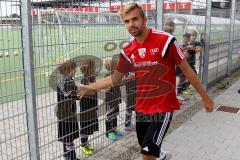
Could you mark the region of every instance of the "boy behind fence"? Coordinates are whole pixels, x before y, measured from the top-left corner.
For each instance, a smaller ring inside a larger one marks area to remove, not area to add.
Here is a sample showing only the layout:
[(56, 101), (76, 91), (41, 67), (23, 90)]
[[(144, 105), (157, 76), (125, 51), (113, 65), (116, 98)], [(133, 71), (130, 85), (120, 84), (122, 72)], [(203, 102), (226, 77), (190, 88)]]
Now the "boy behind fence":
[[(95, 91), (95, 93), (88, 96), (84, 96), (80, 101), (80, 115), (81, 113), (80, 120), (80, 124), (81, 130), (80, 128), (81, 140), (81, 145), (80, 149), (86, 154), (88, 155), (92, 155), (93, 153), (93, 146), (89, 144), (88, 138), (90, 134), (91, 136), (94, 132), (99, 130), (98, 118), (97, 111), (98, 100), (97, 99), (97, 94)], [(89, 60), (85, 60), (80, 66), (80, 69), (83, 75), (83, 78), (81, 79), (81, 83), (85, 85), (91, 84), (92, 83), (96, 81), (95, 72), (96, 68), (94, 59), (87, 59)]]
[[(186, 78), (179, 67), (178, 65), (176, 68), (176, 76), (178, 77), (177, 92), (177, 98), (181, 101), (186, 100), (186, 97), (183, 97), (182, 93), (189, 95), (191, 91), (187, 90), (188, 84), (188, 82)], [(185, 59), (188, 59), (189, 55), (189, 48), (187, 48), (191, 45), (189, 43), (190, 39), (190, 36), (192, 36), (188, 33), (184, 33), (183, 36), (183, 38), (179, 45), (179, 46), (182, 50), (185, 56)]]
[[(114, 141), (118, 139), (119, 137), (124, 135), (124, 133), (117, 129), (117, 116), (119, 113), (119, 105), (121, 102), (121, 94), (120, 85), (116, 85), (112, 87), (107, 89), (105, 93), (106, 108), (107, 112), (107, 117), (105, 122), (106, 126), (106, 135), (109, 139)], [(117, 61), (109, 58), (104, 60), (104, 65), (105, 69), (109, 72), (104, 76), (106, 77), (112, 74), (114, 71), (117, 64)]]
[(63, 144), (63, 154), (64, 160), (79, 160), (76, 156), (75, 149), (73, 141), (79, 137), (79, 128), (77, 120), (76, 109), (76, 98), (77, 100), (76, 91), (77, 88), (74, 82), (73, 77), (75, 76), (75, 72), (76, 64), (77, 63), (69, 61), (64, 63), (59, 67), (60, 77), (58, 78), (57, 85), (57, 99), (58, 103), (56, 109), (56, 115), (58, 119), (58, 141), (62, 142)]
[(125, 124), (125, 130), (128, 131), (134, 131), (136, 130), (136, 126), (133, 124), (132, 123), (132, 114), (134, 110), (135, 112), (136, 95), (136, 86), (135, 75), (133, 73), (129, 73), (127, 76), (127, 80), (125, 85), (126, 89), (127, 99), (126, 103), (126, 107)]

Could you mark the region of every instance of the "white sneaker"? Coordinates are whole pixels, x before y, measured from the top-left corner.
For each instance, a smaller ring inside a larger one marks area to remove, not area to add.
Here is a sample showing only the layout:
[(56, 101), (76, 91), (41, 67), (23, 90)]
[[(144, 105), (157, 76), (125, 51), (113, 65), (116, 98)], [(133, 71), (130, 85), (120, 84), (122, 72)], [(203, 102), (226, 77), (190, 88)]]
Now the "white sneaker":
[(172, 155), (169, 151), (165, 151), (161, 149), (160, 158), (160, 160), (170, 160), (172, 156)]

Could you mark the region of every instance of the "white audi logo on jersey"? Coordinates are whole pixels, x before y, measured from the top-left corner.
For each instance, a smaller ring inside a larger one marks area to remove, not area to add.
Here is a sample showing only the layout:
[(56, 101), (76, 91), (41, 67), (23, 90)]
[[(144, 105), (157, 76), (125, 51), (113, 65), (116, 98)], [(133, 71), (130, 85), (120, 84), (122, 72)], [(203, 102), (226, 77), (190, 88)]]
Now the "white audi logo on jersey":
[(154, 49), (150, 49), (150, 53), (154, 54), (155, 53), (159, 52), (159, 48), (152, 48)]

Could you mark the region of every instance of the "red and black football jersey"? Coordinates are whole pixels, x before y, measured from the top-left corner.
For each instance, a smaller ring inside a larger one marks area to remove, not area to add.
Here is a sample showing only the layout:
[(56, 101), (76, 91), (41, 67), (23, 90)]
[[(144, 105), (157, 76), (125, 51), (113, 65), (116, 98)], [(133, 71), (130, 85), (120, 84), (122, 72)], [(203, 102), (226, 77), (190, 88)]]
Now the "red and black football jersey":
[(133, 72), (135, 73), (136, 81), (136, 112), (147, 114), (151, 114), (164, 112), (168, 112), (179, 109), (179, 103), (177, 99), (175, 90), (176, 86), (176, 77), (175, 68), (176, 64), (180, 64), (184, 58), (184, 55), (181, 50), (178, 46), (175, 37), (165, 32), (156, 30), (150, 29), (147, 39), (141, 44), (136, 41), (136, 39), (132, 39), (129, 44), (122, 49), (121, 54), (118, 65), (116, 70), (122, 73)]

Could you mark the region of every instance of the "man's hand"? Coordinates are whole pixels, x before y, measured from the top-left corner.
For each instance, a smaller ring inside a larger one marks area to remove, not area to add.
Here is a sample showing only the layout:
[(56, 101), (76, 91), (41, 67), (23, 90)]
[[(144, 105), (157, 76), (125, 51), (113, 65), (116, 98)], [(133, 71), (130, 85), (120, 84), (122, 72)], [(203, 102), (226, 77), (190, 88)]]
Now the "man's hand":
[(90, 91), (87, 86), (88, 85), (83, 85), (81, 84), (77, 86), (77, 95), (80, 99), (81, 98), (86, 95), (88, 95)]
[(214, 103), (212, 99), (208, 97), (204, 99), (202, 99), (206, 112), (207, 111), (208, 112), (212, 112), (213, 111)]

